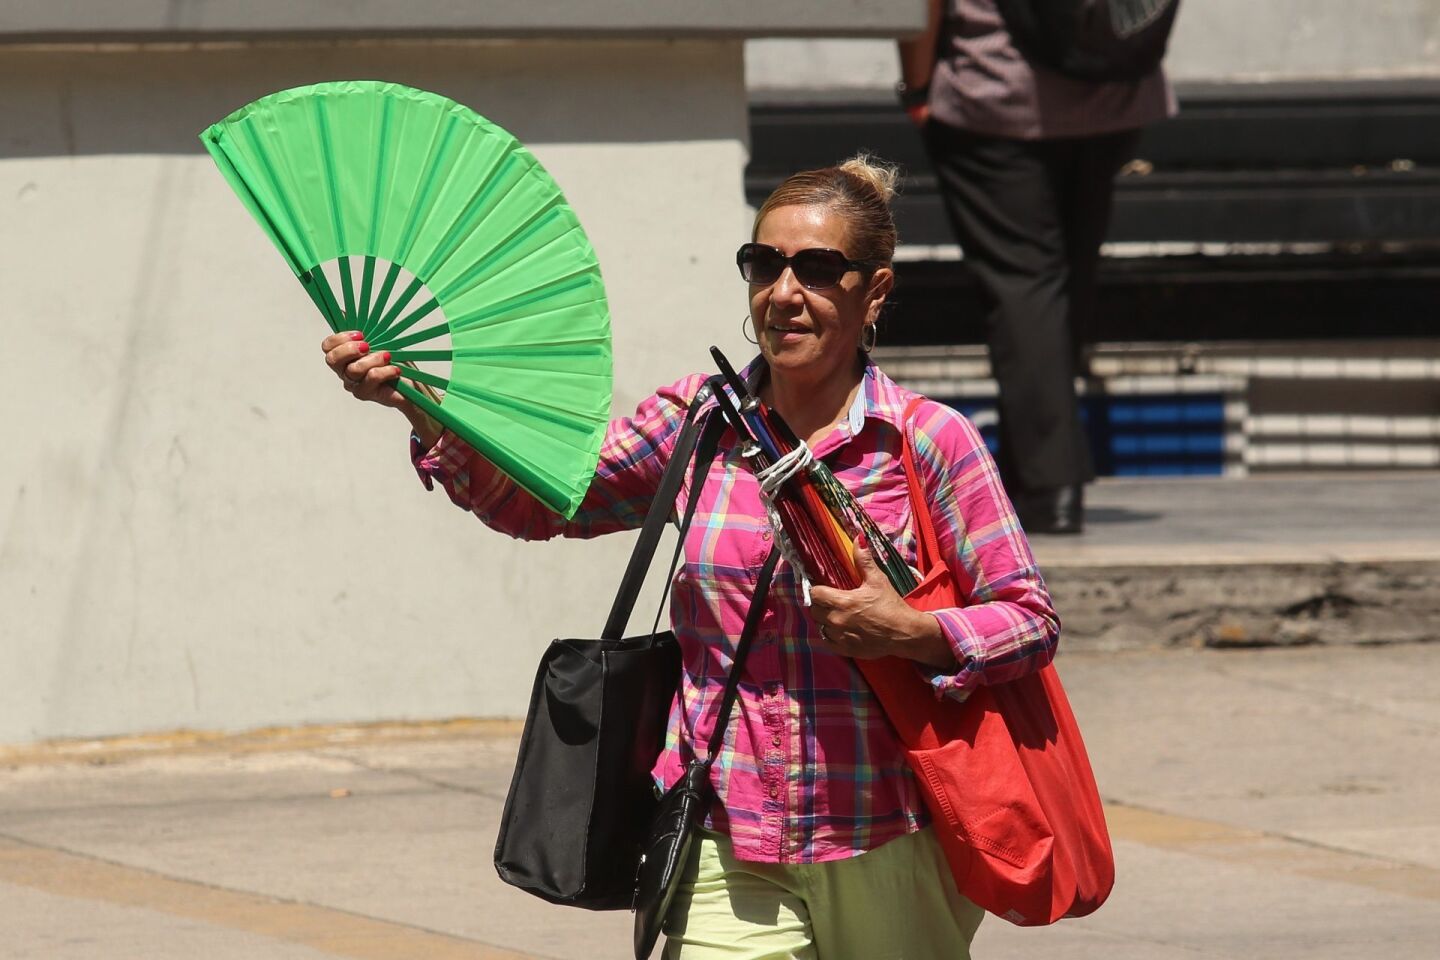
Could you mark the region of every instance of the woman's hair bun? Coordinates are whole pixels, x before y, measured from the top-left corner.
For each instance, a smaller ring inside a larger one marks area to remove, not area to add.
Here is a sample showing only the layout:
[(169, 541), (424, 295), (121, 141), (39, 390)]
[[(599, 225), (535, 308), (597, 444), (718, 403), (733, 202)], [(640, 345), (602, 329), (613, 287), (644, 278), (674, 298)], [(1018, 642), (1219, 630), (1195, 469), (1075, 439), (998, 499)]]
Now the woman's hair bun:
[(888, 205), (896, 194), (899, 177), (898, 167), (862, 152), (838, 165), (840, 170), (870, 184), (882, 201)]
[(817, 205), (826, 207), (846, 221), (847, 254), (853, 259), (887, 265), (892, 262), (897, 242), (897, 235), (890, 203), (897, 191), (898, 167), (865, 153), (861, 153), (835, 166), (801, 171), (785, 179), (766, 199), (757, 213), (752, 231), (752, 240), (757, 237), (762, 222), (773, 209), (793, 205)]

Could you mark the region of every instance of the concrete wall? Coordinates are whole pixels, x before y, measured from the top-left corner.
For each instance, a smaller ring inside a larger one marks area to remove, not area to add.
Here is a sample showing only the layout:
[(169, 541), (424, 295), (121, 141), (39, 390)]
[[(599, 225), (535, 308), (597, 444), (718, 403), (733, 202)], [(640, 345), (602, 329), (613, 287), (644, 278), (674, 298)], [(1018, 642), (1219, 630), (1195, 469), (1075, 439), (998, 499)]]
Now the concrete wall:
[[(1248, 0), (1183, 0), (1166, 61), (1170, 76), (1179, 83), (1392, 79), (1440, 76), (1440, 0), (1376, 0), (1367, 4), (1348, 0), (1277, 0), (1263, 4)], [(818, 88), (888, 90), (899, 75), (893, 43), (881, 40), (798, 40), (766, 39), (747, 43), (747, 78), (752, 91)]]
[(925, 0), (683, 0), (542, 0), (346, 0), (339, 2), (281, 0), (6, 0), (0, 15), (0, 35), (27, 41), (97, 36), (158, 39), (214, 39), (222, 35), (247, 39), (308, 36), (416, 36), (556, 38), (738, 38), (748, 36), (886, 36), (917, 30), (924, 24)]
[(655, 386), (709, 365), (708, 343), (748, 357), (738, 335), (747, 297), (729, 262), (750, 221), (742, 190), (746, 126), (740, 42), (297, 42), (0, 48), (0, 316), (9, 376), (0, 412), (0, 742), (171, 729), (522, 713), (539, 651), (555, 635), (593, 635), (600, 627), (631, 540), (518, 545), (422, 489), (408, 464), (405, 423), (392, 412), (350, 401), (323, 367), (317, 347), (326, 327), (280, 258), (231, 193), (195, 137), (204, 126), (260, 95), (292, 85), (345, 76), (383, 77), (437, 91), (474, 107), (527, 142), (569, 195), (597, 250), (612, 298), (618, 411), (627, 411)]
[(1178, 17), (1167, 66), (1173, 78), (1181, 82), (1221, 82), (1392, 79), (1440, 76), (1440, 0), (1374, 0), (1365, 4), (1342, 0), (1288, 0), (1259, 4), (1244, 0), (1186, 0)]

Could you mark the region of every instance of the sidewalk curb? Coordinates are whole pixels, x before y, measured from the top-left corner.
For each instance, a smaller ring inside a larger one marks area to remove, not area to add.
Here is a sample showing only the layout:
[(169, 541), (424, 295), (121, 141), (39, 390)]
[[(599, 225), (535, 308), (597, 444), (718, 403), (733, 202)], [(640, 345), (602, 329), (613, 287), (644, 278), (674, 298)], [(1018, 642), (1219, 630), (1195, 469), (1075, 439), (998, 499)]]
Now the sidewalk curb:
[(389, 721), (349, 724), (325, 724), (263, 728), (237, 732), (179, 730), (113, 737), (58, 739), (29, 744), (0, 744), (0, 768), (65, 764), (107, 765), (158, 756), (225, 755), (314, 750), (333, 747), (442, 740), (518, 737), (524, 724), (522, 719), (460, 717), (437, 720)]

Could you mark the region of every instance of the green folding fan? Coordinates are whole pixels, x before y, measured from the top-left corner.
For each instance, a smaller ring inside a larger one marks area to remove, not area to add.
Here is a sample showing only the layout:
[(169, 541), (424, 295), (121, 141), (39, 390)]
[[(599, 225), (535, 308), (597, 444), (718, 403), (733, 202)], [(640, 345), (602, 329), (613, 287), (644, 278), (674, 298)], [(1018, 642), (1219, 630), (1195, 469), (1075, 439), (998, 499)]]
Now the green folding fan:
[(283, 255), (333, 330), (361, 330), (373, 351), (388, 350), (420, 389), (402, 379), (398, 389), (552, 509), (568, 518), (575, 512), (593, 476), (610, 407), (612, 379), (608, 308), (594, 251), (560, 190), (534, 157), (509, 133), (460, 104), (431, 93), (391, 83), (347, 80), (282, 91), (256, 101), (202, 132), (201, 138), (229, 183)]

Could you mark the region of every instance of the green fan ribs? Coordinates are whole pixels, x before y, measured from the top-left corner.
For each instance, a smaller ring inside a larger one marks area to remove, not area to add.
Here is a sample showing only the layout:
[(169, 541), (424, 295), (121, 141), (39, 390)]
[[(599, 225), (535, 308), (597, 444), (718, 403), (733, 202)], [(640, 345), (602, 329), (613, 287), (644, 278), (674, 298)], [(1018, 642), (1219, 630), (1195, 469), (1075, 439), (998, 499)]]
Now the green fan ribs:
[[(550, 508), (573, 517), (594, 474), (611, 402), (612, 362), (608, 307), (595, 253), (561, 191), (536, 160), (512, 135), (467, 108), (432, 93), (381, 81), (339, 81), (278, 92), (245, 106), (200, 135), (225, 179), (283, 256), (332, 331), (358, 330), (374, 351), (387, 350), (405, 369), (399, 389)], [(443, 392), (438, 398), (414, 388), (411, 381)]]

